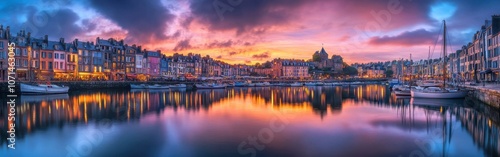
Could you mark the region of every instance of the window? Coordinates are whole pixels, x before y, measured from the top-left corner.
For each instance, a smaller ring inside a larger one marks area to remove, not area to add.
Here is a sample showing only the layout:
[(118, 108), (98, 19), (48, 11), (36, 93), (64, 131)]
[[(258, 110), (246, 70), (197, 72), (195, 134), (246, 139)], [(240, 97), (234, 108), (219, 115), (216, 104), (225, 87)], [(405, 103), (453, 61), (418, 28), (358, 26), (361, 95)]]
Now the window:
[(45, 61), (42, 61), (41, 64), (41, 68), (42, 70), (47, 68), (46, 67)]
[(16, 56), (20, 56), (20, 49), (18, 48), (15, 49), (15, 54)]
[(4, 42), (0, 42), (0, 49), (3, 49), (4, 47)]
[(59, 66), (58, 62), (54, 62), (54, 69), (58, 69), (58, 64)]
[(23, 49), (23, 56), (28, 56), (27, 49)]
[(46, 52), (42, 52), (41, 57), (42, 58), (46, 58)]
[(51, 60), (52, 56), (52, 53), (49, 52), (48, 54), (48, 58), (50, 58)]
[(66, 55), (62, 54), (59, 56), (61, 57), (59, 58), (64, 60), (65, 58), (65, 56)]
[(24, 60), (23, 67), (27, 67), (28, 65), (28, 60)]
[(6, 52), (4, 52), (0, 51), (0, 59), (2, 59), (6, 58)]
[(53, 69), (53, 63), (52, 62), (48, 62), (48, 69), (51, 70)]
[(61, 65), (59, 66), (62, 70), (64, 66), (63, 63), (63, 62), (58, 63)]
[(54, 53), (54, 59), (59, 59), (59, 53)]

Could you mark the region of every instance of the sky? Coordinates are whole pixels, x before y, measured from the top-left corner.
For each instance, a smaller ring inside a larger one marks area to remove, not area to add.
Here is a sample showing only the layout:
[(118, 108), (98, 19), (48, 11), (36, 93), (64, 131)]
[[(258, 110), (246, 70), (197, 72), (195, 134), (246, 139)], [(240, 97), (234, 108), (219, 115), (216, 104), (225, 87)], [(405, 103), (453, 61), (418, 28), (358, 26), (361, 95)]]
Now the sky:
[[(324, 47), (329, 55), (341, 55), (347, 63), (377, 62), (407, 58), (412, 54), (413, 59), (427, 59), (429, 48), (434, 46), (442, 30), (442, 20), (446, 20), (451, 46), (453, 52), (472, 40), (472, 36), (493, 14), (500, 14), (500, 0), (483, 0), (479, 1), (465, 0), (141, 0), (3, 0), (0, 4), (0, 24), (11, 27), (14, 36), (21, 29), (31, 32), (33, 37), (40, 38), (47, 34), (52, 41), (64, 37), (66, 42), (77, 38), (81, 41), (95, 41), (97, 37), (106, 39), (111, 38), (122, 39), (130, 45), (137, 44), (149, 50), (160, 50), (167, 55), (178, 53), (186, 54), (191, 52), (206, 55), (233, 64), (253, 64), (279, 58), (311, 59), (314, 52)], [(441, 52), (438, 44), (430, 57), (437, 58)]]

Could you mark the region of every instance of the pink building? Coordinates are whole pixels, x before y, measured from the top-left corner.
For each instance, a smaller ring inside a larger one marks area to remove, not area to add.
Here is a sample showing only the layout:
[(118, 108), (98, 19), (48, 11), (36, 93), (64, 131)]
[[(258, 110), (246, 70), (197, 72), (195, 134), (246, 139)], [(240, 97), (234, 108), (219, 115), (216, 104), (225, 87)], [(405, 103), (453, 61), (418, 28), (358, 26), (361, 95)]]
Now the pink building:
[(146, 51), (145, 49), (145, 57), (147, 62), (146, 67), (148, 75), (149, 73), (150, 78), (157, 78), (161, 77), (160, 66), (161, 51)]

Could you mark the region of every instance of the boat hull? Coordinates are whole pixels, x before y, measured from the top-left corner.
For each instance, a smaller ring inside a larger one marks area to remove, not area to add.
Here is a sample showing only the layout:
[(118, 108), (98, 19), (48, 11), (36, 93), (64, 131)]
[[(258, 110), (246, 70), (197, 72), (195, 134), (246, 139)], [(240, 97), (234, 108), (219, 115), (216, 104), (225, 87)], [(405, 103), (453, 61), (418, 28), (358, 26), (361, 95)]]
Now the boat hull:
[(395, 95), (400, 96), (411, 96), (411, 91), (406, 91), (396, 90), (394, 91)]
[(411, 91), (411, 97), (414, 98), (423, 98), (442, 99), (447, 99), (460, 98), (464, 98), (469, 93), (466, 91), (446, 92), (431, 92), (415, 91)]
[(148, 89), (148, 86), (144, 84), (137, 85), (133, 84), (130, 85), (131, 89)]
[(58, 86), (52, 85), (54, 86), (42, 86), (38, 85), (38, 86), (21, 83), (20, 86), (21, 93), (30, 94), (57, 94), (68, 93), (69, 89), (69, 87), (64, 87)]

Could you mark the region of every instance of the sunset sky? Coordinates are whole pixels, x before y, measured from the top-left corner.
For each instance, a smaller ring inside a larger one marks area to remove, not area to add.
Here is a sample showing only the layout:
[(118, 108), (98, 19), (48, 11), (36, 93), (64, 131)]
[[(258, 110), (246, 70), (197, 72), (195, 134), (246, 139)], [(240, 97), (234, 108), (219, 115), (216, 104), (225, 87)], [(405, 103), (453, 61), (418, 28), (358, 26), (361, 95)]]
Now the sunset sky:
[[(63, 37), (68, 41), (75, 39), (93, 41), (97, 37), (123, 39), (128, 43), (141, 45), (149, 50), (158, 49), (168, 55), (175, 53), (198, 53), (231, 63), (241, 63), (252, 64), (280, 57), (285, 58), (310, 59), (314, 52), (321, 49), (322, 43), (330, 56), (334, 54), (341, 55), (347, 63), (391, 60), (401, 58), (408, 58), (411, 52), (415, 60), (427, 58), (429, 46), (433, 46), (441, 27), (441, 21), (445, 19), (448, 25), (450, 42), (454, 51), (471, 40), (474, 33), (494, 14), (500, 14), (500, 0), (454, 0), (450, 1), (442, 0), (431, 1), (427, 0), (143, 0), (90, 0), (86, 1), (54, 0), (13, 0), (0, 2), (0, 24), (11, 26), (15, 35), (21, 28), (31, 32), (33, 36), (39, 38), (46, 34), (53, 40)], [(434, 59), (439, 56), (440, 51), (436, 50), (433, 55)]]

